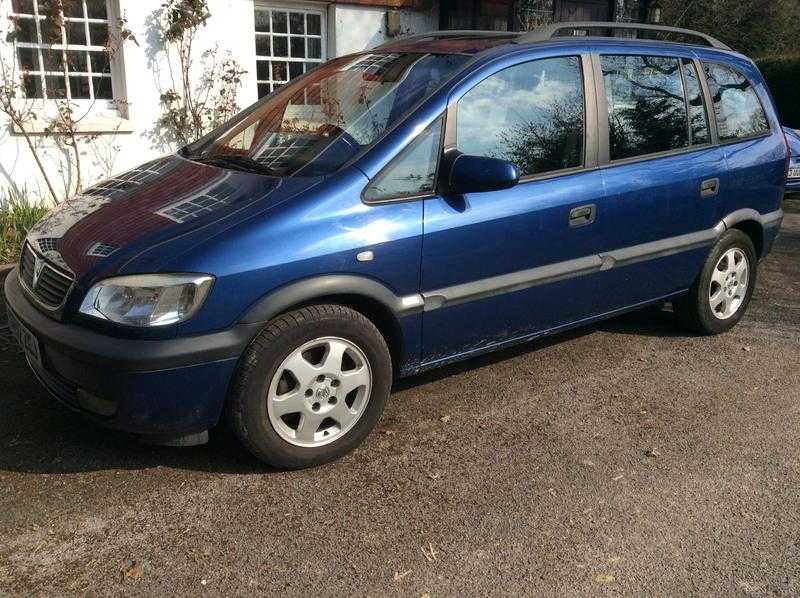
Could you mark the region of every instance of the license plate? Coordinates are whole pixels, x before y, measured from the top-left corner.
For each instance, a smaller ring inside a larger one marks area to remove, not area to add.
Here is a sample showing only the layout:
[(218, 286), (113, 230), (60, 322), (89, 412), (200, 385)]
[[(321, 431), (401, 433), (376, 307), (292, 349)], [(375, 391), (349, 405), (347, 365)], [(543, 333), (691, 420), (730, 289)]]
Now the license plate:
[(793, 178), (800, 178), (800, 167), (795, 167), (797, 168), (790, 168), (788, 172), (788, 178), (792, 179)]
[(12, 312), (7, 311), (8, 322), (10, 331), (17, 341), (23, 350), (27, 358), (37, 365), (41, 367), (41, 353), (38, 338), (20, 322)]

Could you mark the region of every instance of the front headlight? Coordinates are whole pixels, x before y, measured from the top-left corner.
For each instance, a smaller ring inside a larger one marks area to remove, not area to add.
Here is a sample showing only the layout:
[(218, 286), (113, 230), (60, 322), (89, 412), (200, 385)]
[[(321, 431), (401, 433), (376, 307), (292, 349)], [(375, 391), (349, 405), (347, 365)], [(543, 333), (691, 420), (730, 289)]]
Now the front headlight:
[(163, 326), (182, 322), (191, 317), (203, 303), (213, 283), (213, 277), (199, 274), (148, 274), (115, 277), (104, 280), (94, 285), (86, 295), (80, 308), (81, 313), (128, 326), (141, 327)]

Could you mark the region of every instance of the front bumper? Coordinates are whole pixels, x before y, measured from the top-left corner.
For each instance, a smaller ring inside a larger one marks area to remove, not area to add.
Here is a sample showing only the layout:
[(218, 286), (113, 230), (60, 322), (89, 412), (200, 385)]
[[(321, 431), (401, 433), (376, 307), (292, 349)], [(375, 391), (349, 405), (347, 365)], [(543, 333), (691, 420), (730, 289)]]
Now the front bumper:
[(230, 382), (239, 358), (259, 328), (258, 324), (240, 325), (224, 331), (201, 335), (160, 340), (117, 338), (75, 325), (57, 321), (41, 313), (26, 297), (14, 269), (5, 281), (6, 304), (10, 318), (14, 318), (37, 338), (40, 359), (27, 359), (36, 376), (56, 399), (105, 426), (137, 434), (188, 434), (206, 430), (218, 422)]

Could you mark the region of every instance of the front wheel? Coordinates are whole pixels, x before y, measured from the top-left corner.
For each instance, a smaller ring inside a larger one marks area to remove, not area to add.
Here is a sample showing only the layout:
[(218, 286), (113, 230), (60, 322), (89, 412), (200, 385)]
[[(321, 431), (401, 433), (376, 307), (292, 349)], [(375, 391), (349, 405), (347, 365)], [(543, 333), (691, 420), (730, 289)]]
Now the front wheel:
[(383, 337), (374, 325), (360, 313), (341, 305), (315, 305), (289, 312), (271, 321), (252, 343), (244, 357), (227, 406), (228, 418), (237, 436), (254, 455), (275, 467), (294, 469), (312, 466), (336, 459), (359, 445), (378, 422), (390, 391), (392, 376), (391, 358)]
[(675, 312), (681, 324), (694, 331), (704, 334), (719, 334), (732, 328), (743, 316), (751, 299), (756, 280), (757, 257), (752, 240), (743, 232), (736, 229), (730, 229), (723, 234), (713, 248), (701, 272), (687, 294), (674, 302)]

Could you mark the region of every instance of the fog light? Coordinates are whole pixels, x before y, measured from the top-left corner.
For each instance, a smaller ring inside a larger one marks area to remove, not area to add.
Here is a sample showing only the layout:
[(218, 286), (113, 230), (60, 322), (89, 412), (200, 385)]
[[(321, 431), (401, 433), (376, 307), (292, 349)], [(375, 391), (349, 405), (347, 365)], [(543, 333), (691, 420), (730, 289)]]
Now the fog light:
[(84, 390), (79, 388), (77, 391), (76, 396), (79, 406), (84, 409), (91, 412), (104, 417), (109, 417), (114, 415), (117, 410), (117, 405), (114, 401), (103, 399)]

